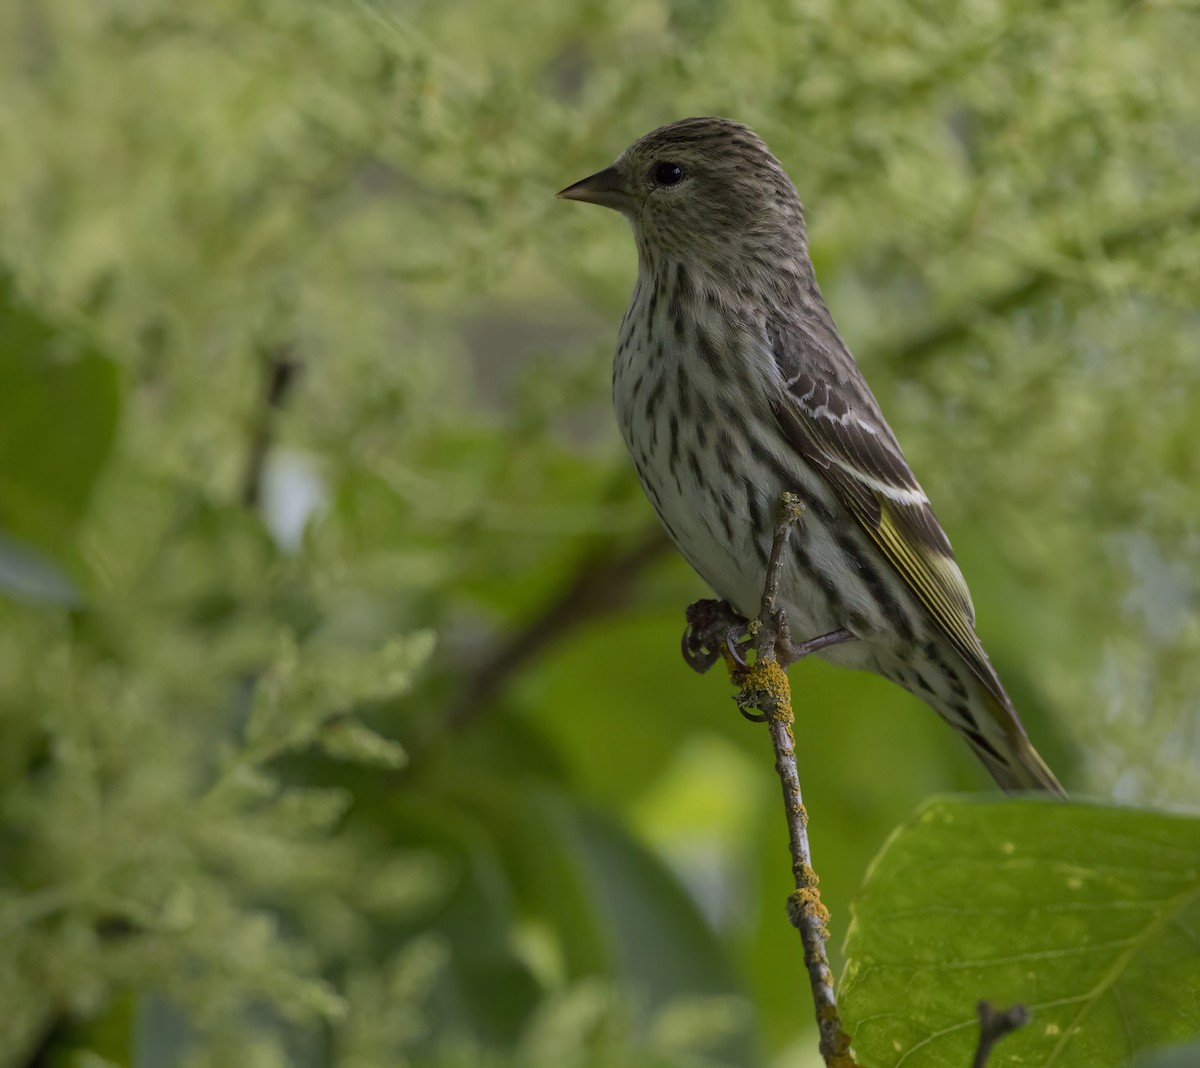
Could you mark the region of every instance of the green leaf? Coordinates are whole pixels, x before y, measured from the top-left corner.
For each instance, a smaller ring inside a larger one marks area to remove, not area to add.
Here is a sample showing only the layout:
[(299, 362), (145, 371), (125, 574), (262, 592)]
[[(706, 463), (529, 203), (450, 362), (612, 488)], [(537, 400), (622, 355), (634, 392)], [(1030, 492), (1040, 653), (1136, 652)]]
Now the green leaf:
[(17, 298), (7, 277), (0, 273), (0, 396), (3, 400), (4, 418), (0, 422), (0, 529), (58, 556), (65, 552), (87, 506), (95, 480), (105, 464), (114, 439), (119, 410), (119, 379), (116, 365), (93, 346), (40, 315)]
[(990, 802), (936, 799), (894, 834), (874, 863), (854, 905), (842, 991), (842, 1009), (860, 1060), (874, 1068), (958, 1068), (969, 1063), (977, 1039), (976, 1003), (983, 998), (1002, 1005), (1020, 1002), (1032, 1012), (1031, 1023), (1000, 1044), (991, 1060), (992, 1067), (1067, 1068), (1123, 1064), (1143, 1050), (1200, 1036), (1200, 819), (1144, 810), (1032, 800)]
[(489, 819), (521, 903), (530, 913), (549, 920), (560, 937), (564, 972), (570, 980), (601, 973), (635, 992), (637, 1007), (645, 1018), (656, 1017), (651, 1042), (678, 1047), (678, 1025), (701, 1002), (707, 1003), (707, 1036), (697, 1026), (691, 1038), (706, 1047), (714, 1062), (747, 1065), (760, 1062), (751, 1028), (752, 1012), (717, 935), (670, 870), (610, 818), (550, 789), (513, 794), (506, 804), (492, 791), (479, 799), (481, 817)]
[(517, 1040), (521, 1023), (536, 1005), (540, 992), (532, 972), (512, 953), (511, 930), (515, 921), (511, 889), (488, 832), (471, 813), (443, 798), (415, 792), (392, 795), (386, 808), (371, 812), (359, 805), (350, 816), (352, 822), (370, 820), (372, 833), (384, 840), (391, 835), (393, 847), (419, 851), (424, 856), (432, 856), (444, 877), (445, 894), (421, 927), (377, 922), (373, 945), (378, 953), (396, 953), (420, 930), (434, 935), (448, 950), (451, 965), (440, 978), (432, 998), (432, 1009), (437, 1019), (454, 1033), (492, 1044), (509, 1046)]
[[(541, 997), (568, 997), (560, 1010), (585, 1012), (586, 990), (576, 985), (595, 979), (628, 1007), (610, 1038), (642, 1051), (704, 1047), (708, 1063), (747, 1066), (762, 1063), (753, 1031), (753, 1013), (719, 938), (669, 870), (616, 823), (555, 791), (490, 780), (477, 770), (466, 774), (462, 785), (422, 811), (410, 797), (392, 807), (386, 822), (407, 847), (442, 853), (443, 869), (459, 876), (434, 925), (446, 938), (454, 968), (435, 1000), (436, 1012), (477, 1036), (501, 1035), (500, 1024), (517, 1027), (510, 1039), (538, 1043), (541, 1026), (534, 1011)], [(704, 1026), (697, 1024), (686, 1042), (679, 1035), (691, 1012), (705, 1005)], [(574, 989), (583, 1002), (566, 996)]]

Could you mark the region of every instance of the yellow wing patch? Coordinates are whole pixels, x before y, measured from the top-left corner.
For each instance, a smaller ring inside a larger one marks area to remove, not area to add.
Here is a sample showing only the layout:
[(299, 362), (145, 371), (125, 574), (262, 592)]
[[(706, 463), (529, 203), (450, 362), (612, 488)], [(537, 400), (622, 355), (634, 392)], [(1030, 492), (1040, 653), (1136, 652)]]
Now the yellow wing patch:
[(986, 686), (1003, 704), (1007, 704), (1007, 698), (974, 631), (974, 613), (968, 589), (957, 565), (951, 557), (925, 550), (903, 529), (906, 525), (898, 506), (886, 500), (879, 500), (881, 510), (878, 523), (870, 522), (868, 517), (859, 517), (861, 523), (930, 613), (936, 623)]
[(975, 639), (973, 624), (974, 613), (967, 588), (956, 563), (950, 558), (923, 551), (915, 546), (902, 529), (894, 505), (883, 499), (880, 519), (876, 533), (876, 540), (899, 569), (922, 600), (949, 633), (967, 641)]

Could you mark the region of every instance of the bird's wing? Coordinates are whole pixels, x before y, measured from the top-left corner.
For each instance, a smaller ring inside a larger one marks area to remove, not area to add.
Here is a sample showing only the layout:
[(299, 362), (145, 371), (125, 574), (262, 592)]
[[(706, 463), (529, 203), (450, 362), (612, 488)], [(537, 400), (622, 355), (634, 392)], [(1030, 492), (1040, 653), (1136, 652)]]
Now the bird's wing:
[(830, 324), (810, 333), (801, 324), (767, 323), (767, 334), (784, 386), (775, 400), (777, 419), (786, 437), (826, 480), (838, 498), (864, 529), (983, 684), (1005, 709), (1012, 706), (974, 631), (974, 612), (969, 593), (948, 541), (865, 380)]

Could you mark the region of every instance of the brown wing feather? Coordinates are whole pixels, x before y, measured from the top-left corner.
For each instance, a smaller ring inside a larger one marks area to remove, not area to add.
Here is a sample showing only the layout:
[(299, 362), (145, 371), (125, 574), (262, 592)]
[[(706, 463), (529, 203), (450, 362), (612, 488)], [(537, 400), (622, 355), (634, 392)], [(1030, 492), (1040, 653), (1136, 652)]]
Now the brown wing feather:
[(1011, 712), (1012, 705), (974, 631), (974, 612), (969, 593), (946, 537), (865, 380), (838, 338), (836, 351), (825, 336), (820, 360), (803, 360), (802, 339), (777, 326), (767, 331), (786, 386), (776, 403), (776, 414), (785, 436), (820, 473), (911, 590), (1002, 709)]

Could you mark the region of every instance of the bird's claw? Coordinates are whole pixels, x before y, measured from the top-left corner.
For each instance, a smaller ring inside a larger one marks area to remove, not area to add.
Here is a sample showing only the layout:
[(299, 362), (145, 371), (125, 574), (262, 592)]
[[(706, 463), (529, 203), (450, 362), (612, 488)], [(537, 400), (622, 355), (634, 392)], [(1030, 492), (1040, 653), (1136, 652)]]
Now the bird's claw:
[(734, 665), (745, 669), (747, 663), (741, 651), (740, 644), (747, 639), (748, 621), (737, 613), (724, 601), (707, 599), (693, 603), (686, 611), (687, 624), (682, 639), (682, 653), (686, 663), (697, 673), (705, 673), (724, 655), (728, 656)]
[(740, 668), (748, 668), (748, 663), (742, 655), (740, 647), (738, 643), (746, 639), (746, 628), (742, 624), (737, 638), (734, 637), (734, 629), (728, 630), (725, 635), (725, 641), (727, 652), (736, 665)]
[(756, 713), (751, 712), (745, 707), (742, 704), (738, 703), (737, 707), (743, 718), (752, 723), (763, 723), (767, 721), (769, 717), (767, 714), (762, 712)]

